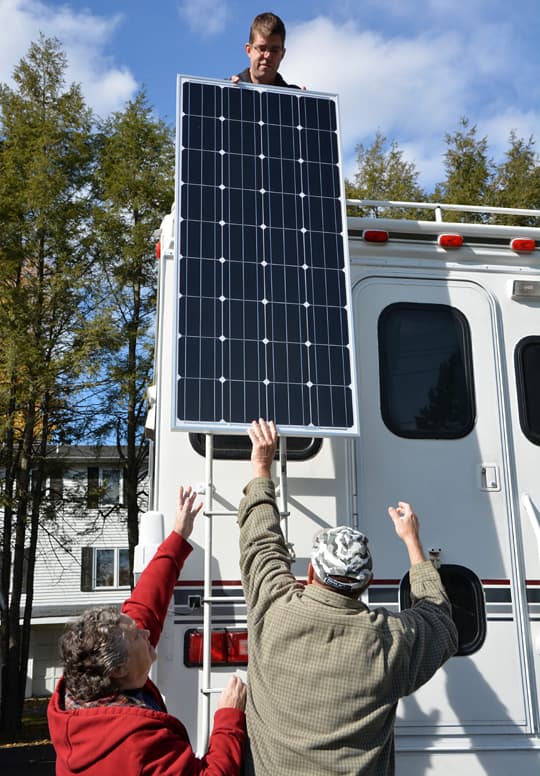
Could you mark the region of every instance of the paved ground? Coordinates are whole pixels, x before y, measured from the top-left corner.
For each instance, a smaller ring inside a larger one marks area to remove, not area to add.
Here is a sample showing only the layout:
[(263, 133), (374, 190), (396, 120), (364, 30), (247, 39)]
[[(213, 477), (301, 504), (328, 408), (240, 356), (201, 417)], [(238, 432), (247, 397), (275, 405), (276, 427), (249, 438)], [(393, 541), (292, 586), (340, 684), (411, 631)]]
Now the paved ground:
[(52, 745), (37, 745), (33, 746), (0, 747), (0, 772), (2, 776), (54, 776), (55, 772), (55, 757)]

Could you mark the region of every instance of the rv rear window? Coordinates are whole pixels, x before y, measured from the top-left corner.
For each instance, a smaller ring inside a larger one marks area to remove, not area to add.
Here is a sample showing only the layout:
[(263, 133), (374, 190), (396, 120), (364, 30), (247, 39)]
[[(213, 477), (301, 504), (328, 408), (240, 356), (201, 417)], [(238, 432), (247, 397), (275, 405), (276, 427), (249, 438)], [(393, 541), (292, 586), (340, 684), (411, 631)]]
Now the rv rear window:
[(434, 439), (454, 439), (466, 436), (473, 429), (475, 417), (475, 404), (469, 323), (460, 311), (450, 306), (434, 304), (396, 303), (385, 308), (379, 317), (378, 328), (380, 375), (381, 409), (384, 422), (391, 431), (400, 437)]
[(540, 395), (540, 336), (530, 336), (520, 341), (516, 347), (515, 356), (515, 363), (517, 383), (519, 413), (521, 429), (527, 438), (536, 445), (540, 445), (540, 403), (537, 399)]
[[(249, 460), (251, 455), (251, 443), (247, 434), (241, 435), (232, 435), (220, 434), (213, 437), (214, 448), (214, 459)], [(322, 445), (322, 438), (287, 437), (287, 461), (301, 461), (310, 459), (318, 453)], [(206, 448), (206, 434), (190, 433), (189, 438), (193, 449), (202, 456), (205, 456)], [(279, 459), (279, 450), (275, 456)]]

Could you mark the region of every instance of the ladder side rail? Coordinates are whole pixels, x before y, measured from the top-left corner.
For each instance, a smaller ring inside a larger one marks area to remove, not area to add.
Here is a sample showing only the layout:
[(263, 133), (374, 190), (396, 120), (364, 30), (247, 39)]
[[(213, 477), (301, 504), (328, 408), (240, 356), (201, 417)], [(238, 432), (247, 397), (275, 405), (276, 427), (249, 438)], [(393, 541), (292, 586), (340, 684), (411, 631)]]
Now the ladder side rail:
[[(200, 757), (207, 750), (210, 731), (210, 705), (211, 695), (222, 690), (211, 688), (211, 648), (213, 604), (223, 603), (220, 597), (212, 596), (213, 519), (217, 515), (229, 516), (236, 515), (237, 511), (214, 511), (213, 505), (214, 485), (213, 463), (214, 459), (214, 439), (212, 434), (207, 434), (205, 438), (205, 504), (203, 512), (205, 523), (204, 570), (203, 591), (203, 636), (202, 697), (201, 748)], [(293, 560), (294, 558), (288, 538), (288, 516), (287, 457), (287, 437), (280, 437), (279, 444), (279, 509), (282, 531)], [(227, 603), (245, 603), (244, 595), (239, 597), (227, 597)]]
[(212, 610), (212, 565), (213, 543), (213, 494), (214, 490), (213, 475), (213, 456), (214, 440), (212, 434), (206, 434), (205, 439), (205, 507), (203, 512), (205, 523), (204, 569), (203, 590), (203, 655), (202, 678), (202, 721), (201, 742), (203, 754), (207, 749), (210, 729), (210, 692), (211, 670), (211, 632)]
[(288, 519), (289, 515), (288, 506), (287, 460), (287, 438), (284, 436), (279, 436), (279, 509), (281, 528), (287, 547), (294, 561), (294, 556), (291, 550), (291, 544), (289, 543), (288, 528)]

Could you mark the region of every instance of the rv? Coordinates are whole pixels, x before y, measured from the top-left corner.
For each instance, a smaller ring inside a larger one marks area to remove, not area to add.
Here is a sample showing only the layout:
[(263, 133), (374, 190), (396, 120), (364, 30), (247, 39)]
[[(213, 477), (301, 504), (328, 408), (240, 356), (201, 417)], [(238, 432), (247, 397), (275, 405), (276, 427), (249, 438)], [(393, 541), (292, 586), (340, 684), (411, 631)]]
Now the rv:
[[(399, 500), (411, 501), (420, 519), (423, 544), (445, 580), (459, 632), (459, 652), (422, 689), (399, 703), (396, 727), (396, 763), (399, 776), (425, 774), (539, 774), (540, 762), (540, 228), (488, 224), (497, 213), (537, 220), (540, 211), (472, 207), (461, 205), (361, 201), (346, 203), (363, 214), (347, 218), (359, 423), (358, 436), (285, 437), (276, 467), (283, 531), (290, 548), (295, 576), (305, 580), (313, 536), (319, 528), (347, 523), (367, 533), (373, 551), (375, 579), (364, 595), (369, 607), (383, 606), (395, 611), (408, 604), (408, 559), (387, 515), (387, 507)], [(148, 432), (152, 439), (151, 510), (142, 517), (137, 562), (139, 572), (172, 522), (179, 483), (194, 485), (206, 503), (191, 539), (194, 549), (178, 581), (153, 673), (171, 711), (187, 725), (194, 749), (204, 752), (217, 696), (230, 674), (247, 668), (246, 610), (239, 578), (237, 506), (250, 475), (248, 435), (178, 430), (171, 422), (175, 380), (174, 365), (177, 342), (174, 214), (169, 214), (161, 227), (155, 382), (150, 391)], [(381, 217), (390, 208), (404, 217)]]

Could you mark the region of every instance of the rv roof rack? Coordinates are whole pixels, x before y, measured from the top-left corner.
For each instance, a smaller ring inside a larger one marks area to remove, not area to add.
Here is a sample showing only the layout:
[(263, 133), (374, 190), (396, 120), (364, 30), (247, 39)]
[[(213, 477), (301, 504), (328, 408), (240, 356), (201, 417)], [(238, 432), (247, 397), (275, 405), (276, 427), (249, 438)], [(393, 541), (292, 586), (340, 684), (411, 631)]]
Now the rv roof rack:
[(396, 201), (392, 200), (372, 200), (364, 199), (360, 200), (348, 199), (346, 201), (347, 206), (362, 208), (370, 208), (376, 218), (378, 208), (401, 208), (405, 210), (417, 210), (421, 209), (433, 211), (435, 216), (435, 220), (441, 222), (444, 220), (443, 215), (443, 211), (463, 212), (487, 214), (503, 214), (510, 215), (536, 217), (540, 218), (540, 210), (536, 209), (498, 207), (493, 206), (471, 205), (467, 205), (444, 203)]

